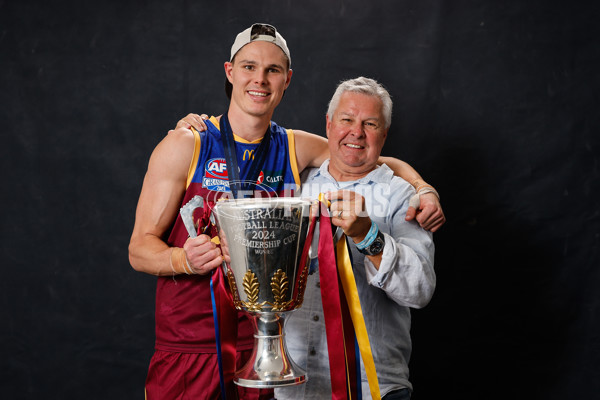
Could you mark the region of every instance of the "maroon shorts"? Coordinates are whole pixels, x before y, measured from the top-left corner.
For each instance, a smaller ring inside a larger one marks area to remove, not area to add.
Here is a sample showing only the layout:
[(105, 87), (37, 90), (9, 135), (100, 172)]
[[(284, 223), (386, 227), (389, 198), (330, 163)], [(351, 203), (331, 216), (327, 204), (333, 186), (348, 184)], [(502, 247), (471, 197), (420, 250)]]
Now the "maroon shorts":
[[(203, 353), (197, 354), (168, 352), (156, 350), (151, 360), (145, 387), (147, 400), (216, 400), (221, 399), (220, 382), (217, 355), (212, 353)], [(267, 400), (275, 398), (273, 389), (254, 389), (236, 386), (238, 398), (242, 400)], [(242, 367), (251, 354), (251, 350), (237, 352), (237, 369)], [(235, 400), (228, 395), (227, 400)]]

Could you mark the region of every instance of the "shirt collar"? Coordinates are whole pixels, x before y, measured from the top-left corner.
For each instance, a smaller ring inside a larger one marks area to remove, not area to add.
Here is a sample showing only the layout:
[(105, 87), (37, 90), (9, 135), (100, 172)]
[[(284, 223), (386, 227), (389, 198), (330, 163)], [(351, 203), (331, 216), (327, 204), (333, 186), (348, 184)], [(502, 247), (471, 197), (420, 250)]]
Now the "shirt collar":
[(315, 177), (321, 176), (326, 179), (337, 184), (338, 187), (348, 186), (354, 184), (368, 184), (372, 182), (386, 182), (391, 180), (393, 176), (393, 171), (385, 164), (376, 167), (375, 169), (365, 176), (357, 180), (349, 181), (337, 182), (328, 171), (329, 163), (330, 159), (326, 159), (316, 172), (314, 176)]

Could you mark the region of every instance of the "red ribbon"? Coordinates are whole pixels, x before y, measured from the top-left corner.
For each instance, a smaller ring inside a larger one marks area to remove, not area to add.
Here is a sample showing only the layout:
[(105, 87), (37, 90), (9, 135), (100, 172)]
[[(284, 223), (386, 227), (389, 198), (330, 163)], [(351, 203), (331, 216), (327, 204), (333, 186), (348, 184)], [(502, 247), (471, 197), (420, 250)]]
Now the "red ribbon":
[[(354, 339), (349, 337), (354, 335), (352, 324), (339, 279), (337, 269), (333, 240), (331, 220), (327, 207), (321, 202), (319, 245), (318, 257), (320, 282), (324, 315), (326, 328), (327, 343), (330, 363), (330, 371), (332, 390), (332, 400), (345, 400), (352, 397), (348, 390), (349, 380), (348, 372), (353, 373), (356, 383), (356, 368), (353, 362), (348, 363), (349, 355), (354, 355)], [(346, 334), (352, 330), (352, 335)]]
[[(357, 399), (357, 383), (360, 379), (357, 373), (357, 363), (359, 363), (356, 356), (356, 336), (350, 312), (343, 290), (340, 294), (341, 304), (342, 318), (344, 330), (344, 338), (346, 370), (348, 389), (350, 394), (349, 399)], [(340, 280), (339, 286), (341, 289), (342, 285)], [(345, 240), (345, 236), (343, 238), (339, 240)]]

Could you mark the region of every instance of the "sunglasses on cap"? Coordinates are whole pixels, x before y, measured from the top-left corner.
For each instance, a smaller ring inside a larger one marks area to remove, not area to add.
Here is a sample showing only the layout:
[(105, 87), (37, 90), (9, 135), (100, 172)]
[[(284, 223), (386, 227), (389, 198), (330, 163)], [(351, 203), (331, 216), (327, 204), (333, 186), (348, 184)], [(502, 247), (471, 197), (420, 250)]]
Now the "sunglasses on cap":
[(251, 30), (251, 40), (256, 40), (259, 36), (264, 35), (270, 36), (274, 38), (276, 38), (276, 29), (274, 26), (267, 24), (257, 23), (252, 25)]

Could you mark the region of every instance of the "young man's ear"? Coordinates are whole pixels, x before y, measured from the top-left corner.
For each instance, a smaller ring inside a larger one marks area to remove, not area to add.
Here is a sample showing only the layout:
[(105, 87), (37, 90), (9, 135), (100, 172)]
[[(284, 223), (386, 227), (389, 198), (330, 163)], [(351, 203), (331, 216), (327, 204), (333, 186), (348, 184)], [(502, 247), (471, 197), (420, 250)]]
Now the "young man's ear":
[(224, 68), (226, 76), (230, 83), (232, 82), (231, 72), (233, 68), (233, 64), (230, 62), (225, 62), (224, 64)]
[(291, 69), (289, 69), (287, 75), (286, 84), (285, 88), (286, 90), (289, 86), (291, 82), (291, 79), (293, 74), (293, 70)]

